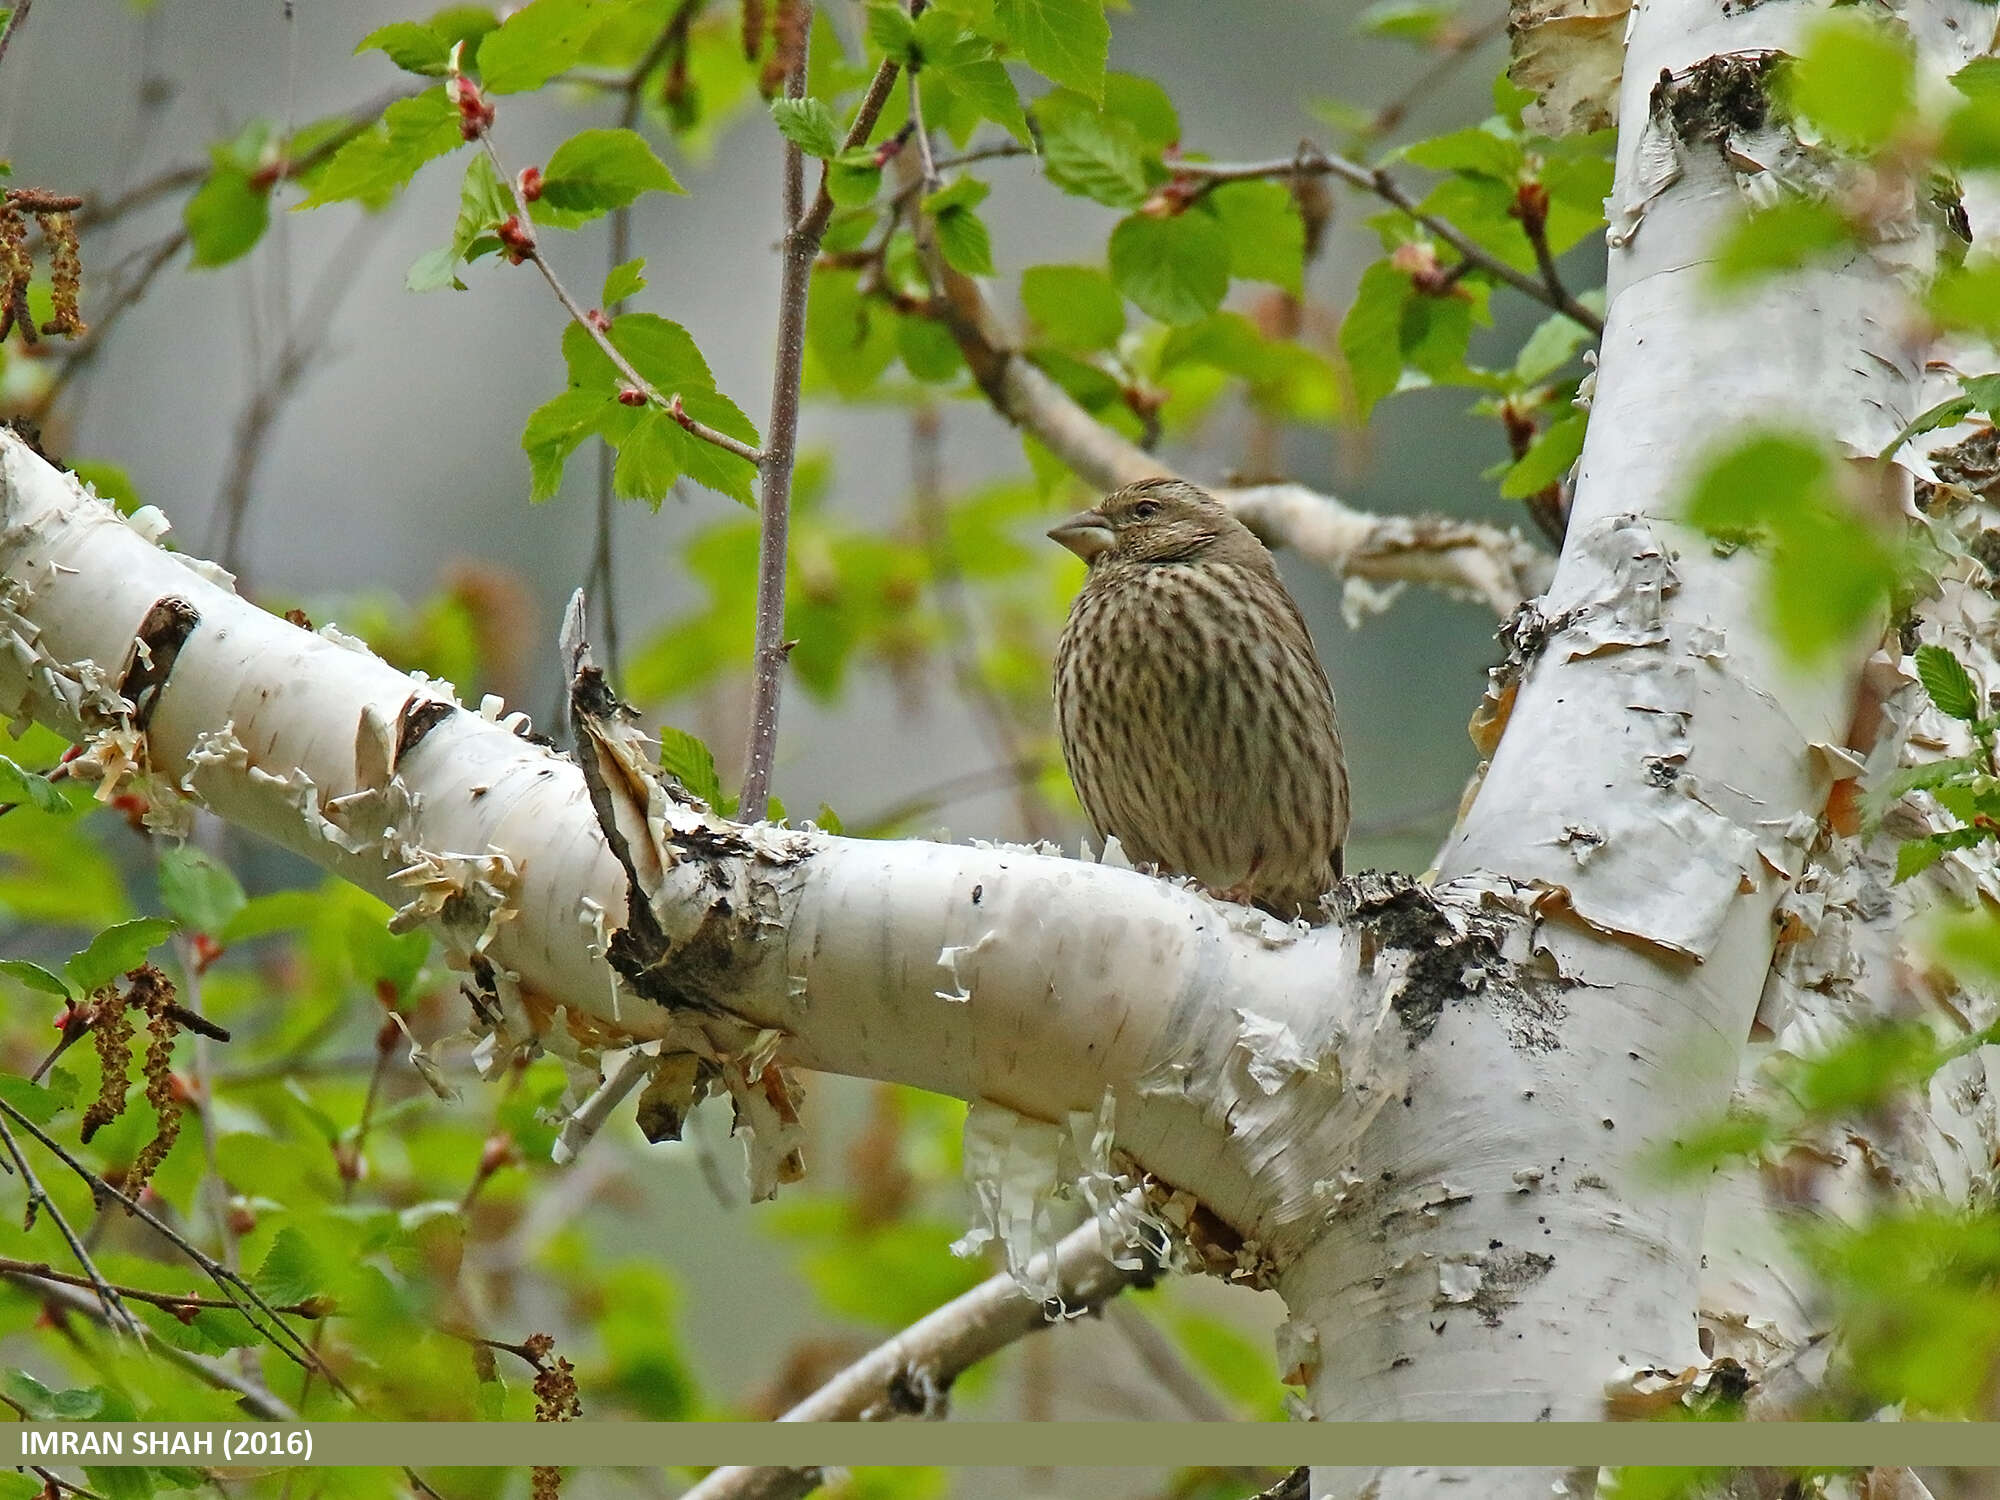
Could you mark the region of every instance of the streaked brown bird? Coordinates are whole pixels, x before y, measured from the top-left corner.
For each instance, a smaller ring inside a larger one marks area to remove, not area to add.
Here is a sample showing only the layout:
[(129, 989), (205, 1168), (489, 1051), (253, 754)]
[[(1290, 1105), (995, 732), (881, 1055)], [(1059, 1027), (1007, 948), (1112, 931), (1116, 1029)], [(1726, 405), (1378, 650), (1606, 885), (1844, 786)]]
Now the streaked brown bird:
[(1128, 485), (1047, 533), (1090, 565), (1056, 650), (1053, 694), (1063, 755), (1083, 807), (1100, 838), (1115, 836), (1133, 863), (1192, 877), (1224, 899), (1247, 901), (1279, 917), (1323, 920), (1320, 899), (1342, 873), (1342, 848), (1349, 821), (1348, 783), (1331, 689), (1303, 617), (1259, 539), (1208, 493), (1179, 479), (1155, 478)]

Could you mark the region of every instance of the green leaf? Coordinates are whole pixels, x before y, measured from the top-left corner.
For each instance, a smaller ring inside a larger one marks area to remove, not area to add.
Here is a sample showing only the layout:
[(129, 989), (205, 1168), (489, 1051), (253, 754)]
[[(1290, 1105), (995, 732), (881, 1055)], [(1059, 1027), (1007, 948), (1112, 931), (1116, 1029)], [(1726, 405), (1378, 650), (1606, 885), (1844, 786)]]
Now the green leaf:
[(868, 39), (886, 54), (906, 64), (912, 60), (915, 47), (915, 30), (914, 23), (898, 0), (872, 0), (868, 7), (867, 28)]
[(841, 208), (860, 208), (873, 200), (880, 187), (881, 169), (875, 166), (836, 161), (829, 168), (827, 178), (828, 193), (834, 203)]
[(1888, 460), (1913, 437), (1954, 426), (1981, 408), (1979, 403), (1970, 396), (1962, 394), (1933, 406), (1912, 419), (1878, 455), (1879, 460)]
[(1005, 38), (1029, 65), (1056, 83), (1077, 89), (1095, 100), (1102, 100), (1110, 34), (1102, 0), (994, 0), (993, 18)]
[(40, 1421), (86, 1421), (96, 1417), (103, 1408), (105, 1395), (103, 1390), (96, 1388), (53, 1391), (24, 1370), (10, 1368), (0, 1374), (0, 1390), (26, 1411), (30, 1419)]
[(1362, 35), (1407, 42), (1427, 47), (1435, 44), (1446, 27), (1456, 19), (1459, 7), (1456, 3), (1442, 3), (1438, 0), (1377, 0), (1365, 8), (1355, 22), (1355, 30)]
[(252, 174), (231, 163), (219, 164), (184, 207), (184, 221), (192, 248), (191, 263), (198, 267), (216, 267), (239, 259), (257, 244), (269, 224), (269, 194), (253, 184)]
[(70, 805), (56, 785), (45, 776), (22, 767), (6, 756), (0, 756), (0, 803), (26, 805), (44, 813), (65, 814), (71, 810)]
[(490, 93), (503, 94), (534, 90), (579, 63), (594, 32), (624, 6), (624, 0), (531, 0), (481, 41), (478, 59), (483, 84)]
[(599, 390), (569, 389), (531, 412), (521, 436), (521, 445), (531, 464), (531, 501), (539, 502), (554, 498), (559, 490), (567, 457), (586, 439), (596, 433), (606, 405), (616, 400)]
[(989, 232), (973, 208), (988, 195), (989, 189), (986, 184), (968, 176), (961, 176), (945, 187), (927, 196), (924, 201), (925, 211), (932, 217), (940, 250), (948, 264), (965, 275), (993, 275)]
[(896, 336), (899, 356), (912, 376), (927, 383), (940, 384), (956, 379), (965, 367), (962, 354), (952, 334), (937, 320), (921, 316), (902, 316), (896, 320)]
[(51, 1084), (59, 1073), (71, 1083), (66, 1097), (54, 1087), (45, 1088), (32, 1083), (24, 1078), (8, 1074), (0, 1074), (0, 1097), (39, 1125), (46, 1125), (65, 1109), (73, 1105), (75, 1097), (74, 1076), (58, 1069), (51, 1072)]
[(213, 935), (222, 932), (246, 904), (246, 896), (232, 872), (203, 850), (190, 844), (167, 848), (160, 858), (158, 876), (162, 905), (187, 929)]
[(1108, 275), (1093, 266), (1049, 265), (1028, 268), (1021, 277), (1020, 291), (1023, 304), (1043, 340), (1065, 349), (1085, 351), (1114, 349), (1126, 323), (1123, 300)]
[(1414, 143), (1403, 148), (1400, 154), (1413, 165), (1430, 170), (1454, 172), (1495, 179), (1512, 186), (1524, 174), (1525, 154), (1519, 142), (1482, 127), (1472, 127)]
[(1365, 421), (1373, 406), (1397, 387), (1402, 371), (1401, 334), (1404, 306), (1415, 298), (1410, 277), (1385, 260), (1368, 265), (1339, 329), (1338, 344), (1348, 367), (1359, 419)]
[(1149, 190), (1141, 143), (1135, 130), (1122, 120), (1084, 111), (1062, 111), (1045, 118), (1042, 140), (1045, 172), (1050, 181), (1067, 193), (1086, 197), (1113, 208), (1132, 208), (1145, 200)]
[(1804, 51), (1784, 74), (1783, 94), (1790, 108), (1824, 131), (1835, 144), (1852, 151), (1867, 153), (1881, 147), (1914, 114), (1915, 66), (1905, 34), (1851, 10), (1820, 16), (1808, 30)]
[(808, 155), (828, 161), (841, 151), (841, 135), (831, 108), (824, 100), (810, 97), (796, 99), (781, 96), (771, 101), (770, 112), (781, 134)]
[(701, 739), (677, 728), (662, 725), (660, 731), (660, 768), (688, 792), (719, 813), (726, 815), (734, 808), (726, 805), (712, 753)]
[(642, 257), (624, 263), (613, 268), (607, 275), (601, 292), (600, 307), (608, 310), (642, 292), (647, 284), (643, 273), (646, 262)]
[(1536, 437), (1526, 453), (1509, 468), (1500, 484), (1500, 496), (1509, 499), (1522, 499), (1539, 493), (1562, 478), (1581, 453), (1587, 421), (1585, 412), (1575, 410), (1554, 422)]
[(647, 190), (681, 194), (684, 190), (642, 136), (630, 129), (617, 128), (584, 130), (558, 146), (543, 169), (541, 196), (530, 208), (537, 222), (565, 228), (576, 226), (612, 210), (627, 207)]
[(364, 37), (354, 50), (356, 55), (369, 50), (382, 50), (394, 64), (405, 71), (425, 76), (443, 77), (449, 69), (450, 47), (430, 26), (415, 22), (393, 22), (378, 28)]
[(1016, 87), (1002, 64), (990, 58), (977, 58), (947, 63), (930, 63), (923, 71), (925, 118), (931, 119), (934, 99), (941, 110), (960, 102), (979, 117), (997, 124), (1024, 146), (1033, 146), (1034, 139)]
[(1166, 90), (1153, 80), (1140, 75), (1114, 71), (1106, 73), (1102, 107), (1106, 114), (1130, 124), (1149, 151), (1156, 154), (1179, 141), (1182, 133), (1178, 114)]
[[(489, 237), (498, 224), (516, 213), (516, 203), (509, 188), (501, 183), (489, 157), (483, 153), (475, 153), (469, 160), (461, 185), (459, 213), (455, 222), (450, 250), (455, 259), (468, 260), (486, 252), (479, 247), (480, 240)], [(497, 241), (489, 241), (489, 248), (497, 248)]]
[(898, 355), (892, 315), (885, 309), (871, 303), (859, 293), (857, 272), (820, 270), (813, 275), (807, 313), (807, 346), (818, 372), (825, 376), (841, 395), (853, 398), (867, 391)]
[(1989, 338), (2000, 338), (2000, 262), (1988, 260), (1974, 265), (1948, 268), (1933, 281), (1928, 299), (1928, 308), (1933, 317), (1948, 328), (1973, 332)]
[(1809, 662), (1846, 642), (1882, 609), (1898, 577), (1898, 559), (1837, 491), (1832, 463), (1816, 441), (1783, 433), (1764, 433), (1742, 441), (1710, 462), (1696, 484), (1688, 513), (1691, 523), (1726, 540), (1758, 535), (1768, 537), (1768, 606), (1777, 638), (1795, 658)]
[(41, 966), (26, 960), (0, 959), (0, 973), (5, 973), (27, 988), (62, 999), (70, 999), (71, 991), (65, 981)]
[(1207, 197), (1229, 242), (1231, 276), (1275, 284), (1297, 296), (1303, 291), (1305, 228), (1290, 190), (1274, 182), (1247, 181), (1221, 185)]
[(442, 86), (388, 105), (380, 122), (343, 145), (318, 173), (309, 196), (298, 207), (311, 208), (338, 201), (357, 200), (376, 208), (386, 203), (425, 163), (464, 144), (456, 108), (449, 101)]
[(1228, 289), (1230, 248), (1227, 235), (1213, 217), (1193, 211), (1164, 219), (1142, 214), (1127, 216), (1114, 228), (1108, 245), (1111, 277), (1123, 295), (1157, 320), (1172, 324), (1192, 322), (1217, 309)]
[(1513, 380), (1520, 386), (1534, 386), (1546, 380), (1566, 365), (1589, 336), (1589, 330), (1565, 314), (1551, 314), (1539, 324), (1518, 352), (1512, 372)]
[(1838, 211), (1821, 199), (1790, 195), (1769, 206), (1741, 217), (1717, 245), (1711, 271), (1716, 283), (1731, 287), (1776, 273), (1794, 271), (1822, 257), (1851, 252), (1857, 244), (1853, 230)]
[(1977, 689), (1967, 670), (1951, 651), (1940, 645), (1927, 643), (1918, 646), (1914, 654), (1916, 670), (1923, 687), (1934, 705), (1947, 716), (1966, 722), (1980, 718), (1981, 704)]
[(446, 289), (466, 290), (466, 284), (458, 277), (459, 256), (451, 246), (441, 246), (425, 253), (412, 263), (405, 276), (405, 289), (416, 294)]
[(170, 920), (159, 918), (139, 918), (112, 926), (98, 933), (84, 950), (72, 956), (65, 964), (65, 974), (78, 990), (87, 993), (143, 963), (151, 950), (167, 940), (178, 924)]
[(326, 1279), (317, 1253), (305, 1233), (296, 1227), (288, 1226), (279, 1230), (251, 1280), (254, 1289), (271, 1302), (288, 1305), (301, 1302), (321, 1292)]

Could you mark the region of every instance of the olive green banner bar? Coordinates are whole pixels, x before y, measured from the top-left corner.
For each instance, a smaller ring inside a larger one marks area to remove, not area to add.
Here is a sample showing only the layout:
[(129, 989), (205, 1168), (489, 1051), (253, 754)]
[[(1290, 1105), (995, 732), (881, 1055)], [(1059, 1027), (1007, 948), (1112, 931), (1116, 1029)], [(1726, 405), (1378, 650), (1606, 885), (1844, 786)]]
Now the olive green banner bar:
[(0, 1467), (152, 1464), (211, 1466), (598, 1466), (659, 1465), (912, 1466), (1462, 1465), (1583, 1466), (2000, 1466), (2000, 1424), (1895, 1423), (1367, 1424), (984, 1423), (796, 1424), (660, 1423), (356, 1423), (295, 1424), (0, 1423)]

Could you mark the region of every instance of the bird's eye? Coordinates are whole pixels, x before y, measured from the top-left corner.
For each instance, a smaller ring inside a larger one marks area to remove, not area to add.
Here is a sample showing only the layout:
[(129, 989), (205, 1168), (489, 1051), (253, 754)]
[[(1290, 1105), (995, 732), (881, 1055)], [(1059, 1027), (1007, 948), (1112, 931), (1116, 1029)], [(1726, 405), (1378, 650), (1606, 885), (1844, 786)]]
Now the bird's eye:
[(1139, 518), (1149, 518), (1158, 515), (1163, 508), (1159, 501), (1145, 500), (1137, 504), (1134, 508), (1134, 515)]

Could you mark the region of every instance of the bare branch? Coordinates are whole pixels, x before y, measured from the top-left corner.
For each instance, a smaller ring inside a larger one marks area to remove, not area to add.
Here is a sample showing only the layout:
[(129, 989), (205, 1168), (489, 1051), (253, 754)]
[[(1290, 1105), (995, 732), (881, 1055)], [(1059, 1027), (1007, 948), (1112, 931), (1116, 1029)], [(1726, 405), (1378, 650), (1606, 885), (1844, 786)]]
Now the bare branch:
[[(803, 152), (789, 139), (782, 143), (784, 179), (783, 197), (785, 232), (782, 244), (777, 339), (766, 447), (760, 467), (758, 582), (750, 707), (739, 815), (746, 821), (761, 821), (767, 811), (775, 752), (784, 666), (789, 650), (783, 637), (791, 493), (804, 356), (806, 312), (811, 276), (825, 222), (817, 201), (811, 214), (803, 209)], [(784, 88), (787, 98), (803, 97), (809, 42), (802, 40)], [(826, 184), (831, 163), (822, 168), (820, 198), (830, 206)]]
[(31, 9), (32, 0), (17, 0), (4, 28), (0, 30), (0, 61), (4, 61), (5, 55), (17, 32), (26, 20)]
[[(936, 1310), (858, 1359), (778, 1419), (787, 1422), (859, 1420), (940, 1416), (951, 1385), (964, 1370), (1026, 1336), (1051, 1326), (1045, 1306), (1025, 1295), (1012, 1277), (1001, 1273)], [(1052, 1257), (1062, 1308), (1069, 1314), (1091, 1310), (1156, 1273), (1151, 1258), (1132, 1245), (1108, 1251), (1094, 1219), (1070, 1233), (1029, 1267), (1028, 1278), (1040, 1276)], [(681, 1500), (798, 1500), (821, 1483), (820, 1470), (776, 1467), (718, 1467), (685, 1494)]]
[[(1269, 545), (1290, 547), (1342, 576), (1382, 586), (1418, 582), (1485, 605), (1503, 619), (1545, 586), (1554, 561), (1511, 530), (1439, 516), (1374, 515), (1296, 483), (1216, 491)], [(1087, 483), (1106, 490), (1171, 471), (1169, 466), (1092, 417), (1054, 381), (1012, 347), (976, 283), (937, 261), (932, 274), (942, 282), (936, 309), (954, 335), (978, 383), (1001, 414), (1033, 434)]]
[(24, 1231), (38, 1212), (46, 1212), (86, 1274), (88, 1284), (96, 1293), (105, 1318), (113, 1329), (146, 1342), (145, 1332), (117, 1292), (99, 1271), (80, 1238), (48, 1195), (4, 1120), (0, 1120), (0, 1142), (22, 1179), (27, 1198)]
[(1179, 160), (1172, 163), (1175, 173), (1213, 183), (1311, 175), (1331, 176), (1382, 199), (1455, 249), (1466, 260), (1537, 301), (1570, 318), (1597, 336), (1603, 333), (1603, 319), (1569, 294), (1556, 279), (1537, 280), (1497, 257), (1446, 220), (1422, 211), (1415, 200), (1383, 168), (1372, 169), (1305, 143), (1292, 157), (1252, 163), (1222, 163)]
[[(235, 1394), (249, 1414), (268, 1421), (297, 1421), (297, 1412), (261, 1384), (245, 1376), (222, 1361), (184, 1351), (157, 1340), (151, 1347), (154, 1355), (208, 1385)], [(64, 1312), (102, 1322), (103, 1312), (91, 1296), (70, 1286), (38, 1279), (32, 1282), (12, 1277), (47, 1304), (60, 1308)]]

